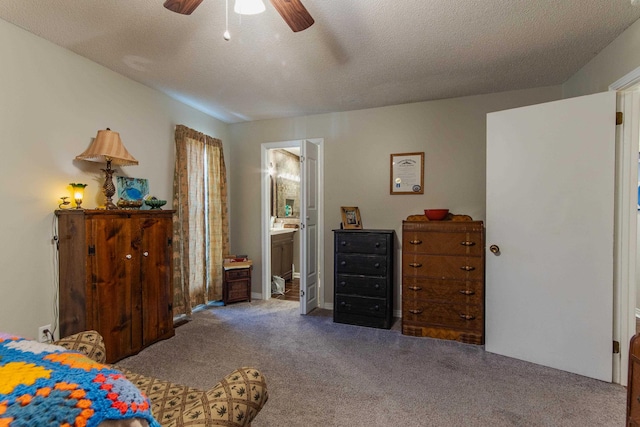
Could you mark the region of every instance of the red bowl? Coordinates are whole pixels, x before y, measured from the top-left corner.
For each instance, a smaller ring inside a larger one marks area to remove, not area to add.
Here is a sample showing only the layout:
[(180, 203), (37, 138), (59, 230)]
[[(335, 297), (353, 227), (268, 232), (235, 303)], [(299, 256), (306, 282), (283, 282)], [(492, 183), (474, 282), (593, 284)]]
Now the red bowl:
[(449, 212), (449, 209), (425, 209), (424, 212), (425, 212), (425, 216), (430, 220), (442, 220), (446, 217)]

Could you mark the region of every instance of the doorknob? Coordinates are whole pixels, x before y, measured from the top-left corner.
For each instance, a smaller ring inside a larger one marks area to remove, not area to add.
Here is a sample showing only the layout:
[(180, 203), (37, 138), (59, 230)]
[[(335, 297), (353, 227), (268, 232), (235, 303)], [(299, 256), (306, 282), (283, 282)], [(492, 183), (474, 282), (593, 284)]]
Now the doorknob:
[(500, 253), (500, 249), (499, 246), (495, 245), (491, 245), (489, 249), (493, 254), (498, 255)]

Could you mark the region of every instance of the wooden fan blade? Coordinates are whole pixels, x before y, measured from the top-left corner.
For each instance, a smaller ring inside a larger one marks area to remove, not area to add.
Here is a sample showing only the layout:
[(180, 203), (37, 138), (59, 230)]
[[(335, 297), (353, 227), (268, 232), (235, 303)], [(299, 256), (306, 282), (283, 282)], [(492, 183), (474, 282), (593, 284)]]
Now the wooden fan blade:
[(174, 12), (186, 15), (190, 15), (200, 4), (204, 0), (166, 0), (164, 3), (164, 7)]
[(294, 32), (298, 32), (306, 29), (313, 25), (314, 20), (306, 9), (299, 0), (270, 0), (275, 9), (276, 9), (285, 21)]

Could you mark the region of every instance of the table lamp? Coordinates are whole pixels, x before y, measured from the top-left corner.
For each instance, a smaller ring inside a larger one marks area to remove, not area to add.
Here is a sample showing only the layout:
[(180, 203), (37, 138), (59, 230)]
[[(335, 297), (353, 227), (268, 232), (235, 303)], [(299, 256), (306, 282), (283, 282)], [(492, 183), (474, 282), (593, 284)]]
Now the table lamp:
[(97, 135), (88, 149), (76, 157), (76, 159), (97, 162), (106, 162), (106, 169), (102, 169), (106, 176), (103, 189), (106, 199), (105, 209), (117, 209), (117, 206), (113, 203), (112, 198), (115, 193), (115, 187), (112, 178), (113, 171), (111, 168), (111, 164), (124, 166), (129, 165), (138, 165), (138, 161), (127, 151), (122, 142), (118, 132), (114, 132), (108, 128), (105, 130), (99, 130)]

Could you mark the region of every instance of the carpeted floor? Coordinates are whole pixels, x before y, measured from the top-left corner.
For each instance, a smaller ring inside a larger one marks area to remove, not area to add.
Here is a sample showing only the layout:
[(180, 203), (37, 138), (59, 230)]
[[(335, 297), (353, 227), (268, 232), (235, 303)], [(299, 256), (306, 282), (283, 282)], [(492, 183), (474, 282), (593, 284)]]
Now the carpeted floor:
[(261, 370), (267, 378), (270, 399), (253, 423), (253, 427), (276, 426), (299, 427), (324, 426), (492, 426), (624, 426), (627, 389), (619, 386), (485, 352), (482, 347), (432, 339), (402, 336), (398, 319), (391, 331), (332, 323), (332, 311), (316, 310), (309, 316), (300, 316), (297, 302), (273, 300), (259, 300), (209, 309), (194, 314), (192, 322), (178, 328), (174, 338), (156, 344), (119, 364), (132, 370), (201, 388), (211, 387), (222, 377), (237, 367), (252, 366)]

